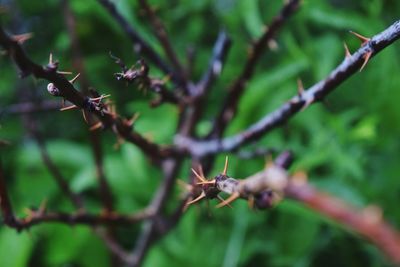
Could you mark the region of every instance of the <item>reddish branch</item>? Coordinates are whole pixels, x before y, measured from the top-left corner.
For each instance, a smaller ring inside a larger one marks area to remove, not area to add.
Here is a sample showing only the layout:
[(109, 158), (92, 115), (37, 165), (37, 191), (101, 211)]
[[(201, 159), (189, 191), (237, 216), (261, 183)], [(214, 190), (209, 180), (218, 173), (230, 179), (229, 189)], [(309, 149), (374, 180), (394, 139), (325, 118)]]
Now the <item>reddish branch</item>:
[(244, 65), (243, 69), (240, 75), (231, 86), (222, 108), (215, 121), (210, 136), (215, 137), (221, 137), (228, 124), (233, 118), (236, 112), (239, 101), (246, 87), (247, 81), (252, 77), (257, 64), (266, 48), (268, 43), (272, 40), (285, 21), (297, 10), (300, 0), (289, 0), (282, 9), (279, 15), (274, 18), (263, 34), (253, 45), (250, 50), (250, 54), (248, 59)]
[(276, 110), (262, 118), (257, 122), (238, 134), (226, 138), (201, 141), (181, 137), (177, 139), (177, 144), (182, 148), (187, 150), (191, 155), (203, 156), (222, 152), (235, 150), (245, 144), (259, 139), (273, 129), (283, 124), (299, 112), (314, 103), (323, 99), (343, 82), (359, 71), (365, 60), (365, 55), (371, 53), (371, 57), (373, 57), (400, 37), (400, 21), (399, 20), (380, 33), (374, 36), (352, 55), (345, 58), (343, 62), (324, 79), (300, 94), (295, 96)]
[(56, 70), (49, 66), (43, 67), (35, 63), (29, 59), (19, 44), (6, 34), (0, 26), (0, 45), (4, 47), (5, 49), (15, 62), (21, 71), (23, 77), (32, 73), (35, 77), (45, 79), (52, 83), (59, 91), (59, 95), (74, 104), (81, 109), (94, 114), (102, 123), (105, 128), (109, 127), (119, 136), (127, 141), (136, 145), (148, 156), (156, 160), (162, 158), (167, 157), (172, 155), (176, 155), (177, 151), (171, 148), (160, 146), (151, 142), (138, 133), (132, 130), (132, 126), (129, 120), (123, 119), (117, 114), (115, 114), (103, 108), (94, 108), (93, 104), (88, 97), (86, 97), (80, 92), (75, 89), (72, 83), (65, 78), (64, 75), (57, 73)]
[(288, 198), (291, 198), (303, 203), (308, 207), (317, 212), (337, 222), (342, 226), (367, 238), (386, 254), (389, 259), (396, 264), (400, 264), (400, 234), (384, 221), (380, 216), (379, 211), (367, 208), (362, 211), (356, 209), (346, 204), (342, 201), (328, 194), (319, 192), (316, 189), (305, 183), (297, 186), (296, 183), (291, 183), (286, 189), (285, 193)]

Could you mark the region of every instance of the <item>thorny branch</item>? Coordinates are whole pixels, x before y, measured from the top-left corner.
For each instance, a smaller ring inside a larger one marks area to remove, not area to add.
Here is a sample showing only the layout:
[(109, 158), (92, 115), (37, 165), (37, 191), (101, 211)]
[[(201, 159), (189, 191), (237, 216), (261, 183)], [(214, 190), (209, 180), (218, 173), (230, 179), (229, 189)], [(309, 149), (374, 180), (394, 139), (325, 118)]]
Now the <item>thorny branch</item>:
[(400, 21), (397, 21), (389, 27), (366, 42), (355, 53), (350, 56), (345, 58), (341, 64), (329, 74), (327, 78), (317, 83), (305, 91), (300, 93), (292, 98), (278, 109), (267, 115), (243, 131), (230, 137), (200, 141), (182, 137), (178, 137), (176, 141), (181, 148), (188, 150), (190, 154), (200, 157), (207, 155), (229, 151), (233, 151), (247, 143), (256, 141), (273, 129), (283, 124), (295, 115), (310, 105), (323, 99), (343, 82), (359, 71), (365, 61), (367, 55), (371, 58), (377, 54), (383, 49), (391, 44), (395, 41), (400, 38)]
[[(209, 67), (197, 84), (187, 80), (188, 75), (183, 69), (171, 45), (164, 26), (146, 0), (139, 0), (173, 68), (168, 65), (122, 16), (110, 0), (98, 0), (116, 20), (131, 39), (136, 52), (147, 59), (166, 74), (171, 76), (174, 83), (188, 95), (183, 96), (176, 92), (168, 90), (161, 81), (148, 77), (148, 65), (143, 61), (128, 69), (121, 59), (113, 57), (123, 70), (115, 76), (120, 79), (137, 82), (156, 92), (163, 101), (178, 104), (181, 109), (174, 146), (164, 147), (149, 141), (132, 129), (132, 122), (117, 115), (97, 92), (89, 92), (83, 62), (75, 29), (74, 17), (67, 5), (64, 9), (74, 55), (74, 69), (80, 73), (83, 93), (76, 90), (72, 81), (68, 81), (62, 73), (58, 72), (58, 63), (51, 60), (45, 68), (30, 60), (21, 47), (22, 40), (28, 36), (8, 36), (0, 26), (0, 44), (17, 64), (23, 77), (32, 74), (36, 77), (48, 80), (52, 94), (64, 98), (91, 115), (88, 120), (100, 121), (102, 128), (111, 128), (116, 135), (135, 144), (151, 159), (156, 161), (163, 172), (163, 178), (152, 199), (145, 209), (136, 213), (124, 215), (114, 211), (111, 192), (104, 174), (100, 139), (97, 132), (90, 133), (105, 212), (98, 214), (90, 214), (81, 209), (75, 213), (48, 212), (44, 206), (36, 210), (28, 210), (28, 215), (24, 218), (15, 217), (5, 183), (4, 173), (0, 164), (0, 206), (5, 224), (18, 230), (26, 229), (36, 224), (50, 222), (69, 224), (84, 224), (94, 227), (99, 225), (110, 226), (132, 225), (143, 221), (143, 226), (133, 249), (129, 252), (124, 250), (110, 232), (96, 228), (97, 233), (104, 239), (110, 250), (129, 266), (140, 266), (152, 244), (161, 238), (177, 224), (185, 211), (189, 206), (203, 199), (219, 199), (219, 207), (225, 206), (237, 199), (245, 199), (255, 208), (268, 209), (285, 197), (300, 201), (312, 209), (338, 222), (345, 227), (367, 238), (386, 254), (394, 263), (400, 263), (400, 234), (383, 221), (378, 210), (369, 208), (359, 211), (329, 195), (319, 192), (305, 181), (303, 175), (290, 175), (286, 170), (291, 160), (290, 154), (283, 153), (263, 170), (244, 179), (236, 179), (227, 175), (227, 162), (224, 170), (212, 180), (207, 180), (201, 169), (193, 169), (192, 183), (185, 185), (187, 195), (184, 202), (178, 204), (176, 210), (168, 214), (165, 208), (171, 196), (174, 185), (185, 156), (191, 160), (192, 166), (205, 161), (211, 162), (218, 153), (237, 150), (245, 144), (255, 141), (313, 103), (321, 100), (358, 70), (364, 68), (369, 59), (400, 37), (400, 21), (396, 22), (386, 30), (370, 39), (364, 38), (362, 47), (351, 56), (348, 52), (346, 59), (326, 78), (305, 91), (301, 91), (286, 103), (245, 130), (233, 136), (222, 138), (224, 131), (235, 115), (240, 98), (245, 91), (245, 85), (251, 78), (266, 46), (274, 37), (285, 21), (292, 15), (299, 5), (299, 0), (289, 0), (262, 35), (251, 47), (251, 52), (240, 75), (232, 84), (225, 102), (216, 118), (212, 130), (205, 140), (195, 139), (194, 130), (201, 116), (208, 91), (220, 74), (230, 46), (230, 41), (225, 33), (221, 32), (215, 44)], [(62, 189), (78, 207), (82, 207), (52, 162), (43, 147), (43, 158)], [(227, 199), (222, 198), (223, 193), (229, 195)], [(29, 106), (27, 113), (35, 110)]]
[(348, 229), (359, 234), (368, 239), (384, 252), (393, 263), (400, 263), (400, 233), (390, 226), (383, 220), (381, 212), (379, 208), (372, 206), (367, 207), (360, 211), (333, 196), (319, 191), (308, 183), (303, 173), (290, 175), (286, 170), (292, 159), (290, 152), (284, 152), (276, 159), (275, 163), (269, 163), (265, 169), (244, 179), (235, 179), (227, 175), (227, 165), (225, 165), (224, 171), (211, 180), (207, 180), (204, 176), (197, 174), (198, 183), (188, 187), (189, 193), (191, 196), (187, 202), (187, 206), (195, 203), (203, 199), (212, 199), (217, 198), (219, 193), (223, 192), (229, 195), (228, 200), (223, 200), (217, 207), (225, 206), (240, 198), (247, 200), (251, 206), (261, 209), (270, 208), (278, 202), (284, 197), (296, 200), (306, 205), (317, 212), (339, 223)]
[(32, 74), (36, 77), (45, 79), (51, 82), (48, 87), (51, 85), (52, 93), (56, 95), (64, 98), (83, 110), (94, 114), (101, 121), (104, 128), (110, 127), (116, 134), (125, 140), (134, 144), (141, 148), (144, 153), (153, 159), (157, 160), (161, 158), (170, 156), (176, 154), (176, 151), (167, 147), (162, 147), (151, 142), (133, 130), (130, 121), (122, 118), (118, 115), (110, 111), (107, 106), (94, 101), (90, 98), (85, 96), (74, 88), (73, 84), (64, 77), (64, 75), (57, 72), (57, 64), (50, 62), (45, 68), (39, 65), (30, 60), (22, 49), (18, 42), (14, 40), (4, 32), (3, 28), (0, 27), (0, 45), (4, 47), (20, 69), (22, 77)]
[(142, 60), (140, 60), (134, 65), (130, 68), (127, 67), (123, 61), (119, 58), (115, 56), (110, 53), (110, 57), (116, 61), (114, 62), (121, 67), (122, 71), (121, 73), (115, 73), (114, 75), (117, 80), (123, 80), (130, 83), (135, 82), (139, 89), (147, 90), (148, 89), (155, 93), (159, 95), (159, 98), (152, 101), (151, 104), (152, 107), (156, 107), (164, 102), (168, 102), (174, 104), (178, 104), (182, 101), (182, 97), (171, 91), (166, 88), (165, 82), (159, 79), (151, 78), (149, 75), (149, 68), (146, 63)]

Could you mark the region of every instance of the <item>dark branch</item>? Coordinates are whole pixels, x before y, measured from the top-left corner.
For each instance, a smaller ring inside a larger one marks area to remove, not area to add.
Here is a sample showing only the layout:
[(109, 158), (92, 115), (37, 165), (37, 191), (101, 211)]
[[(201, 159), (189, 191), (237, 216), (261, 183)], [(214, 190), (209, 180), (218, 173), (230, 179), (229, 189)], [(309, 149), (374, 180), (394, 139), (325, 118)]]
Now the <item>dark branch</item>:
[(31, 210), (29, 215), (25, 218), (20, 219), (16, 219), (7, 225), (20, 231), (26, 229), (38, 224), (45, 223), (60, 223), (69, 225), (73, 225), (80, 224), (93, 226), (104, 225), (123, 225), (128, 226), (136, 223), (148, 218), (152, 216), (152, 214), (147, 212), (141, 212), (131, 215), (125, 215), (114, 213), (95, 214), (81, 213), (72, 214), (64, 213), (60, 213), (40, 211), (35, 211)]
[(159, 99), (153, 100), (150, 105), (154, 107), (166, 102), (174, 104), (178, 104), (183, 101), (183, 98), (175, 92), (168, 90), (165, 85), (165, 82), (159, 79), (149, 77), (149, 68), (147, 64), (142, 60), (140, 60), (134, 65), (130, 68), (126, 66), (123, 60), (115, 56), (110, 52), (110, 56), (121, 68), (122, 72), (113, 74), (117, 80), (122, 80), (131, 83), (135, 82), (139, 89), (147, 90), (147, 89), (159, 95)]
[(176, 151), (170, 148), (160, 146), (151, 142), (136, 132), (132, 130), (132, 126), (128, 120), (122, 118), (117, 114), (112, 113), (106, 106), (101, 103), (94, 103), (90, 98), (86, 97), (81, 93), (75, 89), (72, 83), (66, 79), (63, 75), (58, 73), (50, 64), (44, 68), (30, 60), (22, 49), (20, 45), (6, 34), (0, 26), (0, 45), (4, 47), (22, 72), (23, 76), (31, 74), (38, 78), (42, 78), (48, 80), (57, 90), (57, 96), (62, 97), (84, 110), (97, 116), (97, 117), (102, 123), (103, 127), (110, 127), (117, 135), (130, 142), (136, 145), (147, 155), (155, 160), (172, 155), (176, 155)]
[(3, 218), (5, 224), (11, 227), (13, 227), (17, 222), (17, 221), (14, 215), (12, 206), (8, 195), (8, 191), (6, 186), (4, 173), (3, 170), (2, 164), (0, 161), (0, 206)]
[[(68, 0), (62, 0), (62, 6), (64, 13), (64, 18), (68, 32), (71, 44), (72, 56), (73, 62), (73, 66), (76, 71), (81, 74), (79, 82), (83, 91), (87, 96), (89, 93), (89, 82), (87, 77), (79, 41), (78, 36), (76, 30), (76, 19), (70, 7)], [(106, 211), (111, 212), (113, 209), (113, 197), (110, 186), (105, 175), (103, 167), (103, 159), (101, 143), (101, 137), (99, 131), (90, 131), (89, 135), (91, 146), (96, 168), (96, 176), (98, 180), (101, 199), (104, 207)]]
[(253, 75), (256, 66), (267, 46), (268, 42), (270, 42), (286, 20), (297, 10), (300, 0), (289, 0), (282, 9), (279, 15), (274, 18), (263, 34), (254, 44), (251, 48), (249, 57), (245, 64), (241, 74), (230, 87), (229, 92), (221, 109), (214, 123), (210, 136), (215, 137), (223, 136), (222, 135), (226, 127), (233, 118), (234, 118), (240, 98), (244, 91), (247, 82)]
[(24, 102), (11, 105), (6, 107), (0, 112), (0, 116), (4, 114), (7, 115), (11, 115), (22, 114), (31, 113), (42, 112), (59, 110), (62, 106), (60, 102), (58, 101), (46, 100), (48, 101), (36, 102)]
[(228, 151), (236, 150), (244, 144), (258, 140), (268, 132), (286, 122), (296, 114), (303, 109), (314, 103), (323, 99), (331, 92), (347, 79), (359, 71), (365, 60), (365, 54), (372, 53), (371, 57), (376, 55), (383, 49), (390, 45), (400, 37), (400, 22), (399, 20), (382, 32), (376, 35), (367, 42), (350, 57), (346, 58), (340, 65), (329, 74), (327, 78), (319, 82), (302, 93), (293, 97), (292, 99), (245, 130), (233, 136), (221, 139), (215, 139), (207, 141), (199, 141), (181, 137), (176, 140), (177, 145), (187, 150), (193, 155), (202, 156)]

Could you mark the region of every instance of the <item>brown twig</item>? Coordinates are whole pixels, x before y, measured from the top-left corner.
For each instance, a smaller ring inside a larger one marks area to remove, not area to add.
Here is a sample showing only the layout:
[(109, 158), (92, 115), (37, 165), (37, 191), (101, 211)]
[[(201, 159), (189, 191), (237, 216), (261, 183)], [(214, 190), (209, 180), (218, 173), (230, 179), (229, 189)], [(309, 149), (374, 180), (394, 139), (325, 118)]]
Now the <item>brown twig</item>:
[(268, 43), (272, 40), (285, 21), (297, 10), (300, 0), (289, 0), (283, 7), (279, 15), (275, 17), (266, 29), (264, 33), (251, 47), (249, 57), (244, 65), (242, 72), (230, 87), (229, 92), (225, 100), (221, 110), (214, 122), (212, 130), (209, 136), (213, 137), (222, 136), (225, 129), (228, 124), (233, 118), (236, 113), (237, 108), (240, 98), (244, 91), (247, 81), (252, 77), (258, 62), (266, 48)]
[(370, 241), (375, 244), (377, 248), (384, 252), (387, 257), (395, 264), (400, 264), (400, 234), (383, 220), (381, 216), (379, 208), (369, 207), (360, 210), (356, 209), (331, 195), (319, 192), (308, 184), (306, 182), (299, 185), (295, 183), (290, 183), (285, 191), (286, 196), (302, 203), (311, 209), (338, 223), (342, 226), (366, 238)]
[(310, 105), (325, 98), (331, 92), (335, 89), (342, 83), (358, 71), (365, 61), (365, 54), (370, 53), (374, 56), (400, 38), (400, 21), (397, 21), (385, 30), (373, 37), (354, 53), (351, 57), (347, 58), (324, 79), (300, 94), (295, 96), (276, 110), (261, 119), (243, 131), (230, 137), (201, 141), (180, 137), (175, 142), (182, 148), (187, 150), (191, 154), (201, 157), (222, 152), (235, 150), (247, 143), (256, 141), (270, 131), (281, 125), (298, 113), (306, 108)]

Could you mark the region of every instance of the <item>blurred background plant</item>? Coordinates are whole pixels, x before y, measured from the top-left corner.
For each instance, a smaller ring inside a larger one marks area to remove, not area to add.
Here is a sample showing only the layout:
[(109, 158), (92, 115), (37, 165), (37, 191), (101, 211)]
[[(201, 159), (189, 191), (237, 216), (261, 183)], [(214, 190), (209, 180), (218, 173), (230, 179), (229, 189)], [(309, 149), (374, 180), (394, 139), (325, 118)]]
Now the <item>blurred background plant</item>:
[[(313, 185), (360, 208), (372, 203), (382, 208), (385, 217), (395, 228), (400, 228), (400, 212), (398, 205), (400, 194), (400, 141), (398, 137), (400, 129), (400, 77), (399, 44), (394, 44), (371, 61), (362, 72), (353, 76), (321, 104), (315, 105), (298, 115), (283, 127), (275, 130), (248, 149), (262, 147), (293, 151), (296, 159), (291, 169), (306, 171)], [(209, 207), (204, 203), (191, 207), (174, 230), (152, 247), (143, 266), (390, 266), (389, 262), (373, 245), (294, 201), (286, 200), (272, 210), (259, 212), (248, 209), (246, 203), (234, 203), (234, 209), (214, 209), (214, 202)], [(263, 55), (242, 99), (238, 116), (228, 128), (227, 135), (236, 133), (275, 109), (296, 93), (297, 79), (301, 78), (306, 88), (325, 77), (344, 57), (343, 41), (354, 51), (359, 47), (359, 41), (350, 34), (349, 29), (369, 37), (376, 34), (399, 18), (400, 2), (392, 0), (330, 1), (304, 0), (298, 12), (281, 29), (271, 52)], [(212, 125), (211, 120), (225, 97), (227, 87), (241, 71), (249, 43), (261, 35), (264, 26), (280, 9), (283, 1), (230, 0), (198, 1), (184, 0), (165, 1), (153, 0), (149, 3), (156, 8), (157, 14), (164, 23), (181, 62), (187, 62), (187, 54), (193, 53), (192, 79), (198, 81), (206, 68), (214, 43), (221, 29), (225, 29), (232, 40), (232, 45), (221, 77), (211, 91), (204, 115), (196, 131), (200, 135), (208, 132)], [(129, 117), (135, 112), (141, 113), (134, 129), (158, 143), (171, 143), (176, 127), (179, 110), (168, 103), (153, 109), (147, 105), (152, 96), (150, 92), (142, 92), (115, 80), (113, 73), (120, 71), (109, 56), (109, 51), (124, 59), (129, 66), (140, 58), (133, 51), (131, 43), (112, 17), (94, 0), (83, 1), (71, 0), (70, 4), (77, 21), (77, 31), (90, 84), (102, 94), (110, 94), (120, 113)], [(47, 82), (30, 78), (21, 80), (7, 58), (0, 56), (0, 138), (11, 144), (0, 148), (10, 195), (17, 215), (23, 216), (25, 207), (38, 207), (46, 199), (48, 209), (69, 212), (73, 206), (59, 192), (40, 156), (40, 149), (24, 126), (24, 118), (11, 108), (14, 104), (33, 99), (41, 101), (52, 100), (45, 89)], [(21, 233), (0, 225), (0, 266), (110, 266), (112, 255), (90, 227), (56, 224), (41, 224)], [(75, 191), (83, 194), (87, 210), (101, 212), (97, 190), (96, 171), (89, 145), (86, 124), (77, 111), (63, 112), (54, 111), (33, 114), (51, 157)], [(61, 69), (72, 70), (71, 46), (59, 0), (30, 1), (26, 0), (4, 1), (0, 4), (9, 8), (1, 14), (3, 23), (14, 33), (32, 32), (35, 36), (23, 46), (35, 61), (44, 64), (50, 52), (61, 62)], [(113, 191), (116, 209), (121, 212), (132, 212), (145, 206), (160, 182), (160, 173), (134, 145), (126, 143), (115, 149), (116, 138), (110, 131), (102, 133), (105, 172)], [(144, 23), (143, 12), (135, 0), (114, 1), (119, 11), (157, 51), (162, 51), (148, 24)], [(235, 177), (245, 177), (264, 168), (265, 157), (244, 160), (231, 153), (229, 174)], [(139, 227), (128, 227), (118, 231), (119, 238), (126, 248), (134, 244)], [(224, 157), (220, 156), (211, 174), (216, 174), (222, 169)], [(190, 164), (185, 162), (179, 177), (190, 176)], [(163, 77), (162, 73), (151, 66), (151, 76)], [(179, 187), (174, 198), (179, 199)]]

